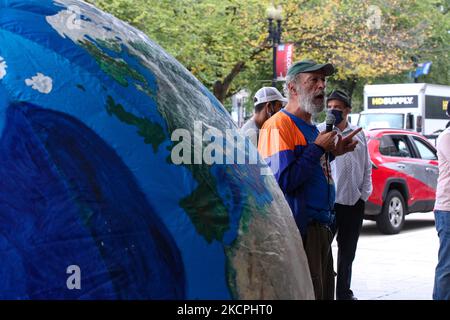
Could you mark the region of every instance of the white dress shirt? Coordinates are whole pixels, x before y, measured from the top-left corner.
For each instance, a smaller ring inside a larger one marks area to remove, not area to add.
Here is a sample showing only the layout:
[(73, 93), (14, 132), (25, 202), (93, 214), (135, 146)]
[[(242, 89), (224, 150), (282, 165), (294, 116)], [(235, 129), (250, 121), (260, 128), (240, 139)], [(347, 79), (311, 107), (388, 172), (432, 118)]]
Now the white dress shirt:
[[(337, 157), (331, 163), (332, 176), (336, 187), (336, 198), (335, 202), (342, 205), (353, 206), (360, 199), (366, 202), (372, 191), (372, 167), (368, 151), (366, 138), (362, 130), (353, 139), (359, 141), (354, 151)], [(343, 137), (346, 136), (359, 127), (347, 123), (347, 127), (342, 131), (336, 126), (334, 130)], [(325, 123), (321, 123), (318, 127), (320, 131), (324, 131), (326, 127)]]

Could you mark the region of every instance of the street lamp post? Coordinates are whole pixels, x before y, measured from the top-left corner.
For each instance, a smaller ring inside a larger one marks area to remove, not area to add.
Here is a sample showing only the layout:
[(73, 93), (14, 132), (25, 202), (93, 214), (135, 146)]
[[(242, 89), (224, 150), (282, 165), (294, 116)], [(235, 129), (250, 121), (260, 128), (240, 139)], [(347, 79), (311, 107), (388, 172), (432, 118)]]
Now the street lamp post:
[(267, 10), (267, 17), (269, 24), (269, 30), (268, 28), (269, 36), (269, 41), (271, 42), (273, 51), (273, 71), (272, 86), (275, 87), (277, 79), (276, 68), (276, 58), (277, 48), (280, 43), (282, 30), (281, 28), (282, 14), (282, 9), (279, 5), (276, 9), (272, 4)]

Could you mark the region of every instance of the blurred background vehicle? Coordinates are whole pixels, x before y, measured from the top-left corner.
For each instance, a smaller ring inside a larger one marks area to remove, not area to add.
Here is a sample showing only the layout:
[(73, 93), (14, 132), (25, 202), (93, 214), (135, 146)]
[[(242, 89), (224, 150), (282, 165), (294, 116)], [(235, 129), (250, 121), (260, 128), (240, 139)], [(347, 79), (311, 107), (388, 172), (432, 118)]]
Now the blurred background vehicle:
[(395, 234), (400, 232), (403, 226), (406, 215), (415, 212), (427, 212), (433, 210), (438, 174), (436, 148), (422, 135), (413, 131), (394, 129), (373, 129), (365, 131), (372, 164), (372, 171), (373, 191), (366, 204), (365, 219), (376, 221), (379, 231), (385, 234)]
[(405, 83), (403, 84), (389, 84), (367, 85), (364, 88), (364, 111), (360, 114), (358, 125), (366, 129), (382, 128), (405, 129), (413, 130), (424, 135), (435, 143), (438, 133), (444, 129), (449, 121), (446, 112), (449, 105), (450, 97), (450, 86), (421, 83)]

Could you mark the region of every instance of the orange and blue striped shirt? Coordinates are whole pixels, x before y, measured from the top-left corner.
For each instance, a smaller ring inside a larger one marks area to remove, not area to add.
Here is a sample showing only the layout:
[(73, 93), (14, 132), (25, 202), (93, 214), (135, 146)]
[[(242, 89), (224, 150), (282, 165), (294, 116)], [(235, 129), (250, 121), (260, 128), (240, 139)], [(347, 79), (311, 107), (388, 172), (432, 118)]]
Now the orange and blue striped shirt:
[(334, 220), (333, 210), (335, 197), (335, 189), (330, 170), (330, 166), (323, 149), (314, 143), (319, 133), (316, 126), (308, 123), (283, 109), (265, 122), (260, 132), (258, 144), (258, 150), (271, 169), (291, 208), (297, 225), (302, 235), (305, 236), (308, 223), (315, 221), (324, 224), (331, 225)]

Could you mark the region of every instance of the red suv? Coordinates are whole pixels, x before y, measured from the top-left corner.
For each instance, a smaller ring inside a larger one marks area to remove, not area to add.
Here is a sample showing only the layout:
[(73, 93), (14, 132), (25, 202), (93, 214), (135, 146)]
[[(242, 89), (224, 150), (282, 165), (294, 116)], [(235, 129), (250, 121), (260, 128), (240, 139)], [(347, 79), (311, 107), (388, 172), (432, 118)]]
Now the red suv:
[(426, 138), (419, 134), (411, 131), (391, 129), (375, 129), (365, 131), (368, 142), (368, 146), (372, 164), (372, 171), (373, 191), (366, 204), (365, 218), (376, 221), (378, 229), (383, 233), (388, 234), (399, 233), (403, 226), (406, 215), (413, 212), (425, 212), (433, 210), (438, 174), (438, 164), (436, 150)]

